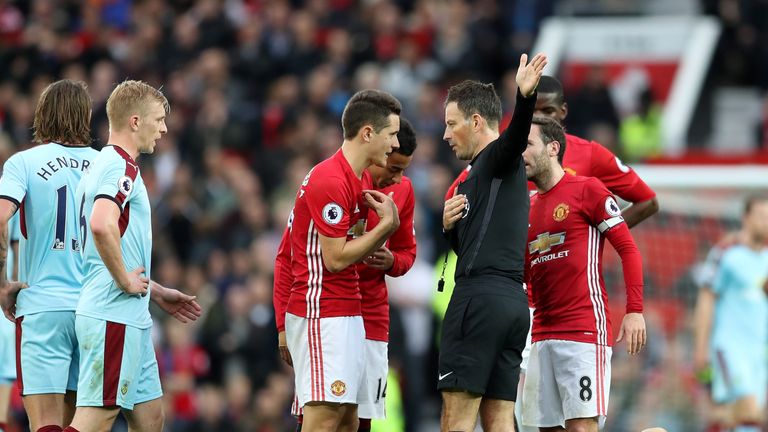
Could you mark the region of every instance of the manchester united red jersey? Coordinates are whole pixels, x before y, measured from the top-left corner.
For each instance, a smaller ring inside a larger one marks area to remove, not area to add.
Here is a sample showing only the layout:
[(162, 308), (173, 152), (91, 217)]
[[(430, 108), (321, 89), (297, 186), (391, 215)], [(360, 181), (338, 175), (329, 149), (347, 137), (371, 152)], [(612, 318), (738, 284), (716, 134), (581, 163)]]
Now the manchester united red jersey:
[[(387, 287), (385, 281), (385, 275), (396, 277), (405, 274), (413, 265), (416, 254), (416, 244), (413, 218), (415, 202), (413, 189), (411, 181), (403, 175), (401, 184), (395, 184), (379, 191), (386, 194), (393, 193), (392, 197), (397, 207), (400, 220), (400, 225), (398, 229), (389, 239), (385, 245), (393, 253), (394, 261), (392, 268), (386, 272), (379, 270), (373, 269), (364, 264), (358, 264), (357, 269), (360, 276), (360, 289), (362, 296), (362, 311), (367, 339), (387, 342), (389, 333), (389, 308)], [(370, 230), (378, 224), (379, 220), (378, 216), (374, 210), (370, 209), (367, 220), (367, 229)]]
[(596, 142), (583, 139), (574, 135), (566, 134), (566, 148), (562, 165), (566, 172), (578, 176), (594, 177), (598, 179), (615, 195), (629, 202), (633, 203), (646, 201), (655, 197), (654, 191), (629, 167), (623, 164), (620, 159), (603, 146)]
[(364, 232), (367, 209), (361, 190), (371, 187), (370, 173), (364, 171), (362, 179), (357, 177), (340, 149), (335, 155), (315, 166), (305, 178), (296, 196), (290, 237), (291, 241), (292, 269), (293, 282), (286, 312), (306, 318), (318, 318), (361, 315), (360, 295), (357, 272), (354, 264), (336, 273), (327, 270), (323, 260), (319, 235), (334, 238), (345, 237), (350, 238)]
[[(602, 274), (602, 256), (605, 236), (609, 230), (621, 231), (623, 241), (628, 237), (632, 248), (631, 253), (622, 254), (629, 296), (642, 295), (642, 275), (639, 255), (621, 215), (617, 202), (603, 184), (594, 178), (566, 175), (547, 193), (534, 194), (531, 199), (530, 225), (527, 245), (526, 276), (535, 308), (532, 335), (533, 341), (556, 339), (611, 345), (612, 339), (606, 292)], [(627, 301), (636, 306), (638, 300), (633, 298)], [(643, 308), (640, 300), (639, 312)]]

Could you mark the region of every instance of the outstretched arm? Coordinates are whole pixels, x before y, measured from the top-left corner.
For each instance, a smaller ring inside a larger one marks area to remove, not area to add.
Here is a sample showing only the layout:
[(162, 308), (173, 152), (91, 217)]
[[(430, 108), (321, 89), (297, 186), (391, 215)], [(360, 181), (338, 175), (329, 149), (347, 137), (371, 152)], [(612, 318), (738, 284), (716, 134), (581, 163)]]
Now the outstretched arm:
[(543, 70), (547, 63), (547, 59), (544, 54), (538, 53), (529, 64), (527, 54), (522, 54), (516, 77), (516, 81), (518, 86), (517, 99), (513, 115), (508, 127), (500, 136), (496, 145), (491, 148), (492, 154), (491, 159), (495, 165), (494, 173), (502, 173), (509, 169), (513, 161), (521, 155), (527, 146), (527, 142), (536, 101), (536, 88), (543, 73)]
[(630, 229), (651, 216), (657, 213), (659, 209), (659, 203), (655, 193), (639, 176), (635, 170), (625, 164), (609, 150), (597, 142), (591, 141), (591, 176), (599, 179), (613, 194), (630, 203), (630, 205), (622, 209), (622, 214), (627, 224)]
[(150, 299), (154, 302), (167, 313), (183, 323), (191, 321), (196, 321), (201, 315), (202, 309), (196, 300), (196, 297), (185, 294), (175, 289), (165, 287), (154, 281), (150, 281), (151, 286), (150, 295)]
[(657, 213), (659, 209), (658, 199), (655, 197), (645, 201), (634, 203), (621, 211), (629, 228), (633, 227), (649, 217)]

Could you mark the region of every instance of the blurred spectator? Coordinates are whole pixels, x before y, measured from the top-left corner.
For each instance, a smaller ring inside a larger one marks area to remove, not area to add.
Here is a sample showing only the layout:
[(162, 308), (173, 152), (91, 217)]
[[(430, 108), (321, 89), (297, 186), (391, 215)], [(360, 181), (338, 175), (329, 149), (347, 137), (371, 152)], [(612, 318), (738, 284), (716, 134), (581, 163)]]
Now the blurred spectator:
[(653, 101), (653, 94), (650, 89), (646, 89), (640, 93), (637, 112), (622, 120), (620, 129), (621, 153), (627, 162), (637, 162), (661, 155), (661, 107)]
[(192, 421), (172, 425), (170, 430), (181, 432), (195, 432), (228, 431), (238, 432), (241, 430), (227, 415), (226, 408), (227, 402), (223, 390), (219, 387), (210, 384), (206, 384), (196, 390), (196, 398), (198, 402), (199, 410), (197, 417)]
[(204, 377), (209, 371), (210, 361), (206, 352), (198, 345), (194, 341), (193, 327), (184, 325), (174, 320), (168, 320), (165, 328), (167, 346), (158, 353), (158, 363), (163, 380), (166, 403), (170, 404), (174, 424), (187, 424), (195, 420), (198, 414), (199, 403), (195, 397), (195, 389), (198, 378)]
[(566, 93), (574, 96), (569, 96), (569, 104), (570, 108), (568, 118), (568, 133), (584, 137), (594, 125), (603, 123), (608, 125), (615, 130), (619, 127), (619, 118), (608, 88), (605, 73), (602, 67), (596, 66), (591, 68), (584, 81), (577, 89), (566, 90)]

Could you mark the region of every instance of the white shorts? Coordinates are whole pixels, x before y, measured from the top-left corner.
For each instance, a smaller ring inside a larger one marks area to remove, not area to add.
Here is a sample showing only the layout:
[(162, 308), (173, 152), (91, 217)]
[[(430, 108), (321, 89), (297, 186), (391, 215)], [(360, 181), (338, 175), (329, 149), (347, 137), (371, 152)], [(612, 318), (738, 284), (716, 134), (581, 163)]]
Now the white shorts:
[(611, 371), (610, 362), (612, 351), (610, 347), (588, 343), (559, 340), (546, 340), (533, 343), (524, 387), (522, 423), (527, 426), (550, 427), (564, 426), (567, 419), (597, 417), (601, 429), (604, 424), (608, 407)]
[(302, 407), (299, 406), (298, 398), (295, 392), (294, 391), (294, 395), (291, 406), (291, 415), (295, 417), (303, 416), (303, 411)]
[(369, 402), (364, 403), (360, 401), (358, 409), (358, 417), (365, 419), (385, 419), (385, 402), (388, 372), (388, 343), (365, 339), (365, 359), (366, 363), (363, 382), (360, 394)]
[[(526, 343), (524, 348), (521, 354), (521, 359), (522, 357), (520, 368), (522, 374), (525, 374), (527, 369), (531, 350), (532, 340), (532, 333), (531, 333), (533, 322), (534, 308), (529, 307), (530, 319), (530, 323), (526, 339)], [(518, 401), (520, 396), (518, 395)]]
[(288, 313), (285, 321), (287, 343), (293, 362), (295, 378), (295, 387), (298, 409), (310, 402), (322, 402), (356, 404), (360, 403), (358, 396), (362, 384), (364, 365), (364, 349), (365, 333), (362, 316), (354, 316), (308, 319)]

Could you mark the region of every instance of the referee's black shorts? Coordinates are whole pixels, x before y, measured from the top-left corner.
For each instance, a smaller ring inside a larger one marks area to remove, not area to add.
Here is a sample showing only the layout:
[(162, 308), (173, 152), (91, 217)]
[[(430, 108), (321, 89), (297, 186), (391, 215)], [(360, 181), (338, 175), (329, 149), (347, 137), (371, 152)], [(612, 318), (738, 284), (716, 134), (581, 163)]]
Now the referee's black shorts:
[(522, 352), (524, 348), (530, 320), (527, 297), (521, 285), (511, 279), (498, 276), (478, 276), (470, 278), (462, 278), (457, 282), (444, 319), (440, 343), (438, 390), (461, 390), (482, 395), (487, 398), (516, 401)]

